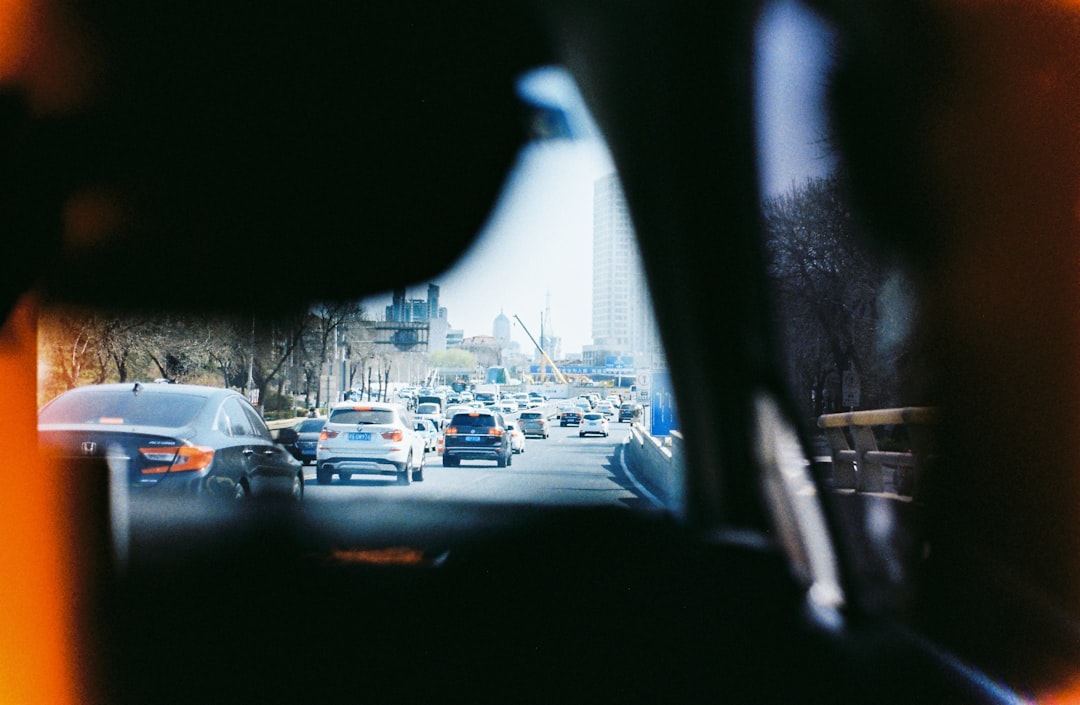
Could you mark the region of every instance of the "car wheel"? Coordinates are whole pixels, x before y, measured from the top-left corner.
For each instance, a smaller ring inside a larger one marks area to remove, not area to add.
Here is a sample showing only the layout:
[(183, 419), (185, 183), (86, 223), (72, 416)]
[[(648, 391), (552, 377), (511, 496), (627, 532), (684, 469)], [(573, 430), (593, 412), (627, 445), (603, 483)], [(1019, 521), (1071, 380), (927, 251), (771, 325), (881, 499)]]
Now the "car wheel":
[(292, 499), (299, 502), (303, 500), (304, 491), (303, 474), (302, 472), (298, 472), (294, 477), (290, 496)]
[(402, 470), (398, 472), (397, 479), (397, 484), (402, 485), (410, 485), (412, 482), (412, 455), (410, 455)]
[(342, 482), (348, 482), (352, 476), (352, 472), (339, 472), (338, 475)]
[(452, 457), (449, 457), (444, 455), (443, 460), (443, 467), (458, 467), (460, 464), (460, 459)]
[(317, 466), (316, 475), (316, 479), (319, 484), (328, 484), (332, 481), (332, 477), (333, 473), (329, 471), (324, 470), (320, 467)]
[(421, 458), (420, 466), (412, 472), (412, 480), (415, 482), (421, 482), (425, 479), (423, 473), (425, 465), (425, 458)]
[(505, 455), (500, 455), (497, 459), (497, 466), (501, 468), (506, 467), (509, 463), (509, 454)]

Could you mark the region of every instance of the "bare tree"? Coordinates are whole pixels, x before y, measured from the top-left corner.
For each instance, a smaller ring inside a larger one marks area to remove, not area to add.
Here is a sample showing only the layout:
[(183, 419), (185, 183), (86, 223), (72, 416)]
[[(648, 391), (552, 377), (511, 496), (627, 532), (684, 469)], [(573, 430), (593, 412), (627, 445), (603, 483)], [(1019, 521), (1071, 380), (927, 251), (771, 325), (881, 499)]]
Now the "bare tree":
[(866, 224), (859, 221), (848, 204), (839, 177), (812, 179), (788, 192), (764, 202), (768, 270), (772, 280), (778, 332), (784, 348), (790, 383), (802, 398), (810, 415), (839, 408), (841, 375), (851, 370), (859, 375), (863, 405), (885, 403), (901, 394), (897, 387), (901, 384), (896, 368), (897, 358), (905, 353), (901, 346), (886, 350), (879, 343), (884, 322), (879, 307), (882, 287), (893, 271), (882, 257), (867, 245)]

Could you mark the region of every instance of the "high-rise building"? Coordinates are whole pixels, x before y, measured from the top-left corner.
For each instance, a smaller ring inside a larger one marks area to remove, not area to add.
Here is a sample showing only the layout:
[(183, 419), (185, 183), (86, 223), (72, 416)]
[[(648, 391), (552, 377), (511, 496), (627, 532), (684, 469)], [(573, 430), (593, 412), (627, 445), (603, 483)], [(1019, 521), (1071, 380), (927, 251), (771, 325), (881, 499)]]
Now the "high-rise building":
[(400, 288), (394, 290), (391, 305), (385, 308), (385, 320), (389, 322), (422, 322), (447, 317), (447, 309), (439, 307), (439, 287), (434, 284), (428, 284), (427, 299), (406, 299), (406, 289)]
[(650, 300), (630, 215), (617, 174), (613, 173), (597, 180), (594, 185), (592, 343), (583, 353), (585, 364), (594, 367), (650, 366), (654, 355), (661, 351)]
[(500, 313), (493, 321), (493, 336), (500, 346), (505, 347), (509, 344), (511, 335), (511, 324), (509, 319), (501, 310)]
[(376, 344), (390, 346), (402, 351), (433, 351), (446, 349), (451, 329), (448, 321), (446, 308), (439, 306), (439, 286), (430, 283), (427, 288), (427, 297), (423, 299), (408, 299), (405, 287), (393, 290), (391, 305), (385, 307), (385, 319), (376, 324), (377, 335)]

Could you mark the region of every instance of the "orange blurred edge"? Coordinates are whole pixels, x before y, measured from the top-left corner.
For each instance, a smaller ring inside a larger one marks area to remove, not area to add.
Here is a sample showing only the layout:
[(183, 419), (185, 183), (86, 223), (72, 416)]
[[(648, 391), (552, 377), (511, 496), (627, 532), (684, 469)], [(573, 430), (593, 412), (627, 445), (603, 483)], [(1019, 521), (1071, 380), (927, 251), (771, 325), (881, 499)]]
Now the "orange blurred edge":
[(4, 528), (0, 549), (0, 657), (0, 703), (65, 705), (96, 700), (81, 681), (75, 659), (77, 628), (74, 606), (83, 592), (77, 584), (81, 568), (75, 556), (71, 527), (64, 524), (67, 498), (56, 480), (57, 472), (38, 451), (36, 422), (37, 338), (37, 298), (28, 294), (17, 303), (0, 330), (0, 387), (5, 398), (0, 407), (0, 424), (5, 430), (7, 457), (19, 459), (10, 488), (4, 495), (2, 517)]

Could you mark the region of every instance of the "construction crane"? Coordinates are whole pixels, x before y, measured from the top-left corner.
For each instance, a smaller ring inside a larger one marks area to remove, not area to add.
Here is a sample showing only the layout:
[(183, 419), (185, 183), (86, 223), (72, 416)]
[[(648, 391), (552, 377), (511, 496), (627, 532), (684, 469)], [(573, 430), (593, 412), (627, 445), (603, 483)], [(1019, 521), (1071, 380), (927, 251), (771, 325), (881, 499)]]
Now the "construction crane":
[(514, 318), (516, 319), (540, 353), (541, 357), (542, 365), (549, 365), (552, 369), (556, 382), (560, 384), (569, 384), (570, 380), (562, 373), (541, 346), (532, 335), (519, 316), (514, 313)]

